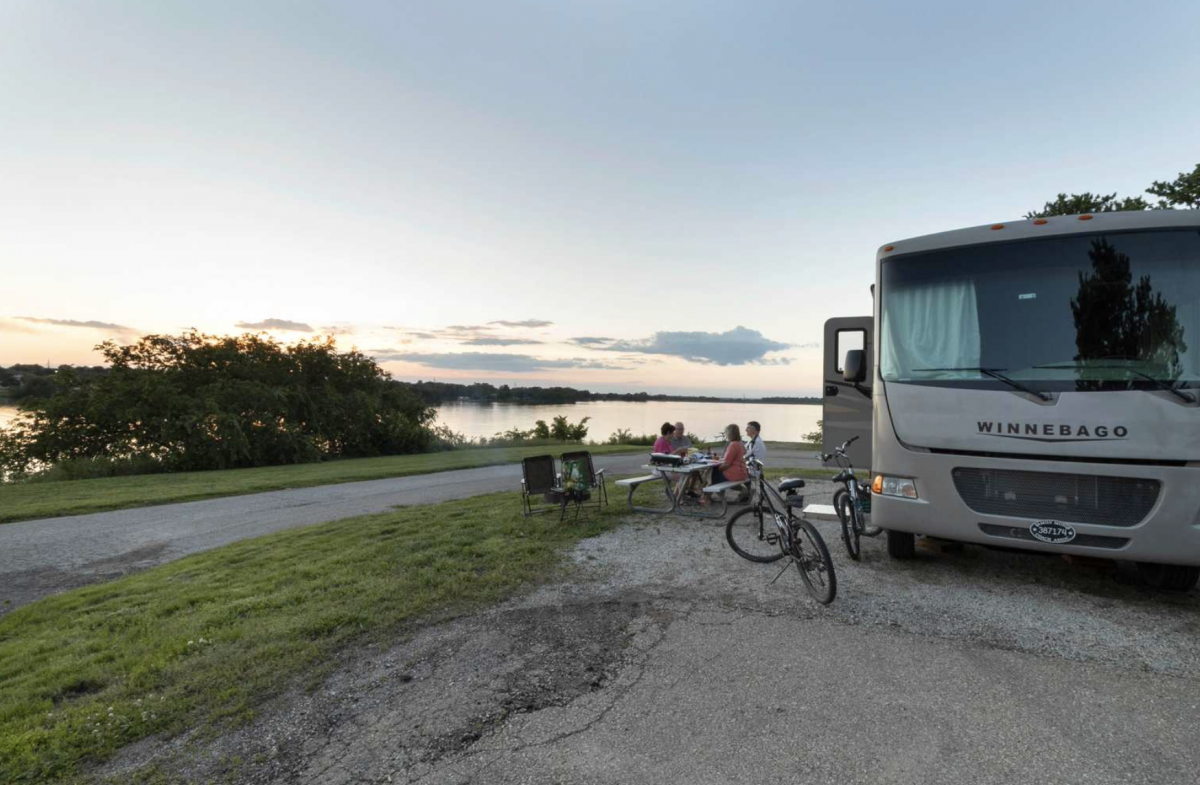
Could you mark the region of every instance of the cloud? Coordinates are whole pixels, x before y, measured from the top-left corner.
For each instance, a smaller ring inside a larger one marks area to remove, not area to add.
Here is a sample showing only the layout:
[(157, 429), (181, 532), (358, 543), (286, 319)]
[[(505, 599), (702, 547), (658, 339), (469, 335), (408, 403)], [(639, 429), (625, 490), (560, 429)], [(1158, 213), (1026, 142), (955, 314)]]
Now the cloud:
[(786, 358), (765, 359), (767, 353), (791, 348), (790, 344), (778, 342), (767, 338), (758, 331), (739, 326), (723, 333), (689, 332), (657, 332), (650, 338), (637, 341), (614, 341), (606, 345), (594, 347), (610, 351), (664, 355), (679, 357), (695, 362), (710, 363), (723, 366), (753, 364), (788, 364)]
[(441, 330), (440, 333), (450, 335), (463, 333), (472, 334), (482, 332), (490, 332), (493, 328), (486, 325), (449, 325)]
[[(441, 337), (437, 333), (426, 331), (414, 330), (405, 327), (389, 326), (385, 326), (384, 329), (400, 332), (412, 338), (427, 340), (433, 340)], [(410, 343), (412, 340), (405, 340), (404, 343)]]
[(532, 339), (509, 337), (478, 336), (467, 340), (461, 341), (461, 345), (482, 346), (534, 345), (542, 343), (542, 341)]
[(498, 320), (483, 324), (466, 325), (456, 324), (438, 328), (414, 328), (391, 326), (384, 328), (403, 333), (412, 338), (423, 340), (442, 340), (459, 342), (464, 345), (482, 346), (534, 345), (544, 342), (536, 339), (503, 337), (497, 333), (497, 327), (537, 329), (549, 326), (554, 323), (545, 320), (530, 319), (521, 321)]
[(533, 319), (528, 319), (520, 321), (514, 321), (498, 320), (489, 322), (488, 325), (497, 325), (514, 328), (528, 328), (532, 329), (541, 328), (552, 326), (554, 322), (545, 320)]
[(582, 336), (584, 337), (575, 337), (568, 339), (567, 343), (583, 347), (603, 347), (613, 343), (616, 339), (600, 337)]
[(124, 334), (135, 334), (139, 331), (134, 328), (112, 323), (102, 322), (93, 320), (83, 321), (67, 319), (56, 319), (29, 317), (15, 317), (19, 320), (32, 323), (65, 327), (93, 329)]
[(36, 329), (26, 324), (21, 323), (18, 319), (10, 319), (0, 318), (0, 332), (27, 333), (36, 333)]
[(338, 336), (355, 334), (356, 330), (353, 326), (322, 326), (319, 331), (325, 335), (334, 336)]
[(376, 352), (373, 357), (379, 361), (398, 361), (415, 363), (430, 368), (450, 370), (493, 371), (515, 373), (524, 373), (556, 369), (630, 370), (630, 368), (604, 361), (579, 358), (565, 359), (548, 359), (520, 354), (474, 352), (444, 353), (396, 352)]
[(259, 322), (239, 322), (234, 325), (240, 329), (288, 331), (311, 333), (315, 331), (309, 324), (274, 318), (269, 318)]

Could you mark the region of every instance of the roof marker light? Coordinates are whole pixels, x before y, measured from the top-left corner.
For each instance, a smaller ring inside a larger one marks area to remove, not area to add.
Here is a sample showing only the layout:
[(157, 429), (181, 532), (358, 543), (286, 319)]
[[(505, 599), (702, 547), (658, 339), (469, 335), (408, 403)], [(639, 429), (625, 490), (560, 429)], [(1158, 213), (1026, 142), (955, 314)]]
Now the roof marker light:
[(1049, 222), (1044, 218), (1039, 218), (1032, 221), (1033, 225), (1044, 225)]
[(995, 224), (990, 227), (991, 230), (998, 230), (1003, 229), (1005, 225), (1003, 224)]
[(889, 252), (895, 249), (893, 245), (887, 245), (889, 246), (885, 246), (883, 250), (886, 252)]
[(1086, 215), (1080, 215), (1077, 219), (1083, 221), (1092, 220), (1093, 216), (1089, 214), (1084, 214)]

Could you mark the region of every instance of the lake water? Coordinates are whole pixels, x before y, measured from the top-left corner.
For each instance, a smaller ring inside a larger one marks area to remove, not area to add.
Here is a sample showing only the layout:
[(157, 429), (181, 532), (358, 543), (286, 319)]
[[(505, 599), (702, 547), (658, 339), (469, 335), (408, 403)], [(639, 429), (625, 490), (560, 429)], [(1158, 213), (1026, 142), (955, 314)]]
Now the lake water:
[[(550, 423), (555, 415), (565, 415), (573, 423), (588, 415), (589, 439), (603, 441), (618, 428), (626, 428), (635, 434), (658, 433), (662, 422), (682, 420), (689, 431), (707, 439), (715, 438), (729, 423), (737, 423), (741, 429), (749, 419), (762, 423), (764, 439), (778, 441), (801, 441), (804, 435), (816, 429), (816, 422), (821, 416), (821, 407), (816, 405), (679, 402), (603, 402), (551, 405), (480, 404), (465, 403), (444, 405), (437, 408), (438, 422), (469, 437), (491, 436), (515, 428), (530, 430), (539, 419)], [(0, 429), (17, 416), (17, 408), (10, 406), (0, 406)]]
[(763, 439), (778, 441), (801, 441), (806, 434), (816, 430), (816, 421), (821, 418), (822, 407), (818, 405), (688, 402), (636, 402), (601, 401), (572, 404), (535, 405), (455, 403), (437, 407), (438, 422), (469, 437), (491, 436), (515, 428), (530, 430), (539, 419), (550, 423), (555, 415), (564, 415), (573, 423), (590, 416), (588, 439), (601, 442), (618, 429), (625, 428), (636, 434), (658, 434), (663, 422), (683, 421), (687, 430), (705, 439), (715, 439), (729, 423), (736, 423), (742, 430), (748, 420), (761, 422)]

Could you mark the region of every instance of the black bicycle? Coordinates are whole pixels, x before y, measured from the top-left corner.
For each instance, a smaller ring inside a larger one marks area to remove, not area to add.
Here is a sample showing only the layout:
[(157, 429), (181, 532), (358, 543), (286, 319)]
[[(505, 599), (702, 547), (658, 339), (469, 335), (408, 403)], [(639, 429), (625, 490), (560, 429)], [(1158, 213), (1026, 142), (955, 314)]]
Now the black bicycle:
[(859, 438), (855, 436), (845, 442), (835, 450), (834, 455), (822, 454), (822, 461), (835, 460), (841, 471), (831, 480), (836, 484), (844, 486), (835, 492), (833, 499), (833, 505), (841, 524), (843, 540), (849, 555), (853, 560), (859, 560), (861, 555), (860, 536), (875, 537), (883, 530), (879, 527), (867, 525), (866, 519), (870, 506), (870, 484), (859, 482), (856, 478), (851, 460), (846, 453), (847, 447)]
[(810, 595), (820, 604), (830, 604), (836, 595), (836, 577), (832, 560), (825, 542), (814, 526), (803, 517), (803, 496), (797, 492), (805, 486), (803, 479), (783, 479), (777, 489), (766, 482), (761, 461), (747, 458), (757, 490), (751, 506), (738, 512), (726, 524), (726, 537), (733, 551), (749, 561), (768, 563), (788, 557), (789, 562), (772, 581), (773, 584), (794, 563)]

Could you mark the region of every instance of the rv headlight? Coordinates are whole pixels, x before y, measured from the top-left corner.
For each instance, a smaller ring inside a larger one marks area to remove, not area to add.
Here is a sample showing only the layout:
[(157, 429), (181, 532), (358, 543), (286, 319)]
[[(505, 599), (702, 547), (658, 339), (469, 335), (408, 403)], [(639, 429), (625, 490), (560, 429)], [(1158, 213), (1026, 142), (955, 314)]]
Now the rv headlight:
[(913, 499), (918, 498), (914, 480), (909, 478), (902, 478), (877, 475), (874, 480), (872, 490), (876, 494)]

